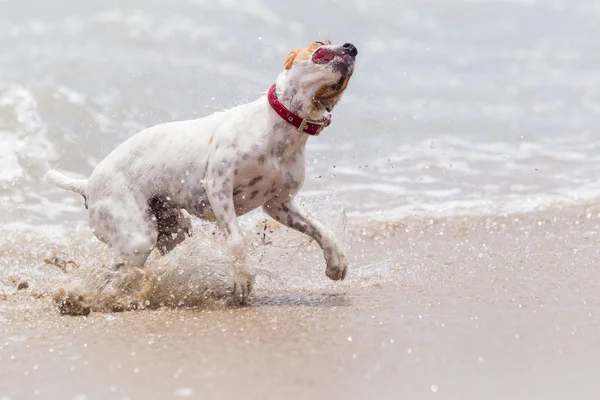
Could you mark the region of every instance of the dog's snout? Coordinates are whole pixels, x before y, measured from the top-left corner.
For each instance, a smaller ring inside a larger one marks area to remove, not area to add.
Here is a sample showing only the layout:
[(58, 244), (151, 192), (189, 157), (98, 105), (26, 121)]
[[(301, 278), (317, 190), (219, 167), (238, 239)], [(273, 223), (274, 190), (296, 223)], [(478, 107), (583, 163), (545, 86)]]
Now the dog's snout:
[(352, 56), (352, 57), (356, 57), (358, 53), (358, 51), (356, 47), (353, 44), (349, 43), (345, 43), (342, 47), (346, 53)]

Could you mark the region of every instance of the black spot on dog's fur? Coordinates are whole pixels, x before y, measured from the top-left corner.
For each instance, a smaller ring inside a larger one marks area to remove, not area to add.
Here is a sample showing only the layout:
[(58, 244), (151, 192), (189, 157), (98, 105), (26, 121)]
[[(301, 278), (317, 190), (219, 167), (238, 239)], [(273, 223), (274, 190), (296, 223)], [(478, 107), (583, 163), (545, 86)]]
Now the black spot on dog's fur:
[(258, 176), (254, 178), (249, 182), (248, 186), (249, 184), (249, 186), (253, 186), (257, 183), (263, 179), (263, 176)]
[(186, 236), (191, 234), (190, 227), (190, 221), (182, 215), (181, 211), (176, 203), (162, 196), (157, 195), (150, 198), (148, 202), (151, 214), (155, 217), (158, 234), (157, 241), (157, 248), (163, 255), (170, 251), (176, 246), (184, 240)]

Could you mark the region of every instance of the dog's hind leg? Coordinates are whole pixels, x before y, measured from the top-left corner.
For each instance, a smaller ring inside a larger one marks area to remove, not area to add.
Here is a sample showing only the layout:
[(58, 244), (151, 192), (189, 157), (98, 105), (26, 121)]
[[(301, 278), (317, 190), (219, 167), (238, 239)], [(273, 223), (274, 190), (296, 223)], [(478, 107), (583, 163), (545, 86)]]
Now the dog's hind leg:
[(129, 194), (113, 194), (109, 197), (91, 202), (90, 209), (89, 225), (91, 229), (98, 238), (110, 246), (116, 258), (114, 266), (115, 270), (133, 267), (142, 267), (153, 249), (156, 245), (158, 234), (156, 222), (152, 220), (148, 205), (144, 202), (138, 202), (133, 195)]

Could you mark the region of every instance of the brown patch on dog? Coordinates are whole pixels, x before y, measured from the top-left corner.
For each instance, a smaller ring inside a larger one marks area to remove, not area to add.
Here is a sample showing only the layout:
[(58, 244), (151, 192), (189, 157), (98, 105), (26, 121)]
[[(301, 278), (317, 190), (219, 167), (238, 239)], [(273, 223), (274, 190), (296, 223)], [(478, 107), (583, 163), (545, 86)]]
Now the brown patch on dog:
[(304, 61), (310, 59), (314, 51), (324, 45), (328, 45), (332, 42), (327, 40), (322, 42), (320, 41), (316, 41), (308, 45), (298, 49), (290, 51), (284, 63), (285, 69), (291, 69), (293, 65), (297, 62)]
[(291, 69), (294, 63), (294, 61), (298, 53), (298, 51), (290, 51), (284, 63), (284, 66), (286, 70)]

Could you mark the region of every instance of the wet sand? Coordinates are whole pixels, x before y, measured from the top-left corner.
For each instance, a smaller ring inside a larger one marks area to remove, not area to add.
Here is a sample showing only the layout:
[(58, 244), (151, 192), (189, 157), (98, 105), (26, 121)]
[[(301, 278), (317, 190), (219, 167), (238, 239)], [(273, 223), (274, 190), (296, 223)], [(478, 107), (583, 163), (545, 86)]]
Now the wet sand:
[(598, 299), (600, 232), (600, 206), (553, 207), (536, 212), (512, 215), (406, 219), (396, 223), (351, 223), (348, 242), (352, 269), (346, 282), (281, 290), (259, 284), (248, 307), (164, 308), (113, 313), (92, 312), (88, 317), (60, 316), (48, 295), (35, 299), (36, 287), (5, 293), (0, 301), (0, 399), (42, 398), (135, 399), (183, 397), (202, 398), (302, 399), (307, 398), (354, 398), (534, 399), (595, 398), (600, 391), (597, 373), (600, 369), (600, 308)]

